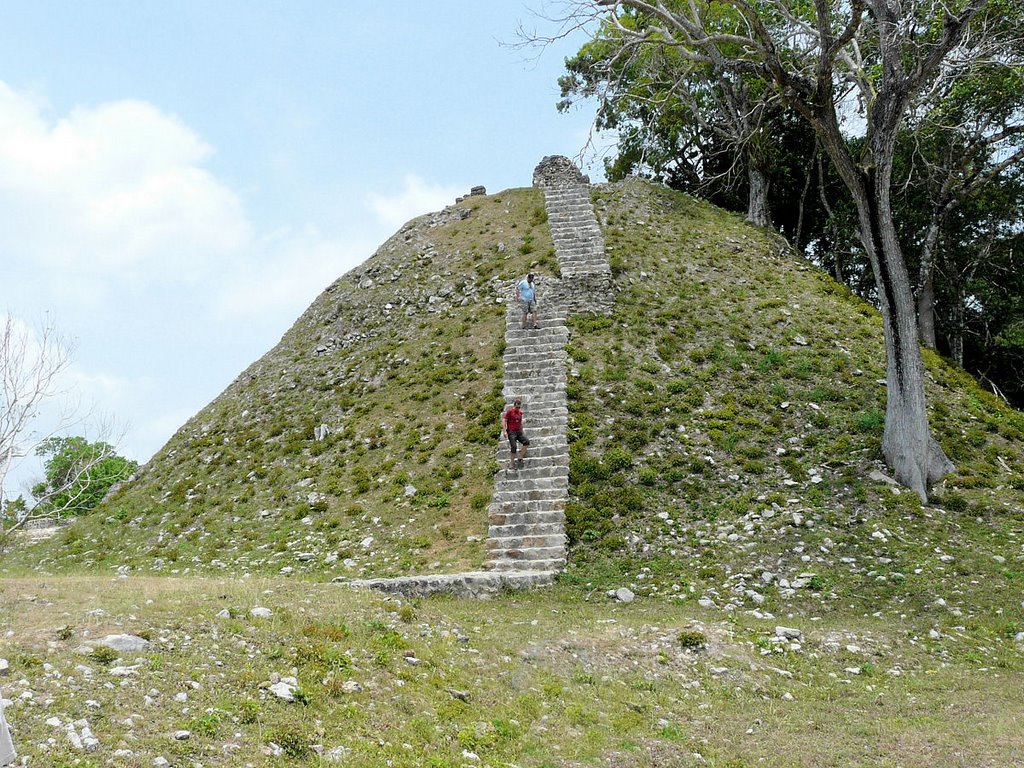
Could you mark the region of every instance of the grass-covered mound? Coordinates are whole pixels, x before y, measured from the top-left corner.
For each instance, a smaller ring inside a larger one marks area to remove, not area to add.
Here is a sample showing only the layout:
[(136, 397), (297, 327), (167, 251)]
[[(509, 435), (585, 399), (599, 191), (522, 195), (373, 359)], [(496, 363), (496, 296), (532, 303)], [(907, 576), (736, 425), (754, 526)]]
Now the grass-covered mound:
[[(594, 189), (617, 290), (612, 316), (579, 315), (570, 321), (571, 552), (567, 582), (591, 589), (630, 586), (637, 594), (664, 594), (735, 610), (932, 610), (948, 618), (991, 616), (1007, 634), (1022, 630), (1020, 596), (1024, 582), (1024, 415), (1001, 405), (965, 375), (934, 355), (926, 355), (933, 430), (959, 469), (937, 488), (929, 505), (871, 475), (884, 469), (879, 450), (885, 398), (883, 344), (878, 313), (827, 276), (792, 254), (780, 239), (700, 201), (637, 181)], [(502, 366), (504, 304), (510, 281), (534, 265), (540, 274), (556, 272), (540, 191), (514, 189), (410, 222), (363, 265), (328, 288), (275, 347), (175, 435), (138, 480), (59, 537), (6, 555), (5, 568), (51, 571), (120, 566), (139, 572), (293, 573), (313, 577), (389, 575), (478, 568), (484, 557), (487, 506), (493, 487)], [(313, 437), (321, 423), (330, 429), (325, 440)]]
[[(320, 577), (378, 575), (480, 567), (483, 558), (501, 401), (505, 304), (511, 282), (535, 263), (542, 274), (555, 265), (540, 191), (517, 189), (493, 196), (474, 196), (447, 210), (411, 221), (363, 264), (326, 289), (271, 351), (244, 371), (220, 396), (182, 427), (149, 463), (140, 478), (53, 540), (9, 553), (4, 567), (56, 571), (127, 566), (129, 570), (164, 572), (276, 573), (285, 567)], [(314, 436), (321, 424), (329, 430), (323, 440)]]
[(666, 593), (726, 606), (779, 610), (792, 604), (854, 605), (868, 609), (893, 605), (909, 611), (939, 601), (940, 610), (969, 613), (1007, 610), (1007, 631), (1019, 628), (1024, 569), (1024, 417), (979, 388), (971, 378), (931, 353), (926, 355), (932, 428), (959, 470), (938, 487), (927, 507), (912, 493), (869, 477), (885, 469), (879, 449), (885, 404), (883, 338), (878, 313), (820, 271), (792, 255), (782, 241), (698, 200), (636, 182), (601, 188), (594, 195), (619, 293), (611, 317), (577, 317), (571, 324), (570, 432), (572, 501), (569, 511), (571, 581), (600, 588), (629, 583), (635, 591)]

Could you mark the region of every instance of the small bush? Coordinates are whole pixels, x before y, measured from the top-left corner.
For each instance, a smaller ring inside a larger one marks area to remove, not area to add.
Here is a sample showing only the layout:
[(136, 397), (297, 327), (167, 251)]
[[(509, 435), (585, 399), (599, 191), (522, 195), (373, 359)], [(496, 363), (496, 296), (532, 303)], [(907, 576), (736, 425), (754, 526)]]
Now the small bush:
[(98, 646), (89, 653), (89, 657), (95, 662), (104, 665), (108, 665), (114, 662), (118, 657), (118, 653), (112, 648), (105, 646)]
[(707, 646), (707, 638), (705, 634), (699, 630), (685, 629), (680, 631), (677, 637), (677, 641), (682, 648), (689, 650), (701, 650)]
[(621, 471), (630, 468), (633, 463), (633, 455), (628, 451), (619, 447), (614, 447), (606, 451), (603, 457), (603, 463), (613, 472)]

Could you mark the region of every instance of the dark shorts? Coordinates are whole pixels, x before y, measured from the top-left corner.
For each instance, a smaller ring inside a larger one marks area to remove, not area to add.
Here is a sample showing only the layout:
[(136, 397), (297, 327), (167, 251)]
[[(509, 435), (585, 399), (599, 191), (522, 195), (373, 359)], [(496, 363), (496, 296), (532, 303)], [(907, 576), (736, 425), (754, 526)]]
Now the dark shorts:
[(519, 430), (509, 430), (507, 434), (511, 451), (515, 453), (517, 449), (517, 442), (527, 447), (530, 443), (529, 439), (526, 436), (522, 429)]

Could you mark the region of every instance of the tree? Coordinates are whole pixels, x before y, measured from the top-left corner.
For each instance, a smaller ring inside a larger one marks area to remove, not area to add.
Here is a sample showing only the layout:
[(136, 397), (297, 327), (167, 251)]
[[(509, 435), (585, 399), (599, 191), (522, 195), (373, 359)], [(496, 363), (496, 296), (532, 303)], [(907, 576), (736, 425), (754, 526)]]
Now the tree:
[[(727, 52), (690, 46), (656, 16), (630, 7), (603, 20), (593, 40), (584, 45), (576, 56), (566, 61), (567, 75), (559, 79), (561, 91), (560, 111), (568, 109), (576, 98), (598, 98), (597, 128), (620, 131), (620, 154), (609, 175), (613, 178), (647, 167), (672, 186), (716, 199), (723, 192), (733, 192), (741, 175), (749, 222), (762, 226), (771, 225), (769, 197), (778, 144), (775, 140), (784, 123), (781, 117), (783, 106), (759, 75), (730, 68)], [(726, 29), (740, 20), (725, 7), (708, 23)], [(644, 38), (649, 44), (635, 45), (637, 38)]]
[(32, 515), (53, 517), (81, 514), (96, 506), (114, 485), (127, 479), (138, 470), (138, 462), (118, 456), (113, 445), (101, 441), (89, 442), (85, 437), (50, 437), (37, 448), (36, 455), (49, 457), (44, 464), (45, 481), (33, 486), (32, 493), (36, 500)]
[[(954, 468), (929, 431), (924, 384), (924, 368), (918, 340), (914, 291), (896, 232), (892, 201), (893, 170), (898, 132), (918, 104), (963, 82), (980, 67), (993, 63), (1009, 68), (1020, 67), (1013, 43), (1024, 31), (1008, 22), (1012, 0), (907, 0), (898, 4), (885, 0), (702, 0), (598, 0), (571, 3), (570, 15), (614, 23), (629, 10), (658, 19), (671, 35), (655, 37), (616, 25), (633, 46), (683, 46), (709, 58), (720, 58), (724, 69), (771, 84), (771, 92), (799, 114), (812, 129), (850, 195), (857, 214), (859, 239), (872, 268), (885, 336), (887, 375), (887, 406), (881, 450), (897, 478), (926, 501), (929, 486)], [(856, 103), (865, 134), (861, 153), (853, 154), (844, 129), (845, 108)], [(707, 22), (727, 12), (735, 12), (739, 21), (724, 28)]]
[[(107, 482), (109, 478), (125, 479), (124, 467), (136, 464), (116, 456), (110, 444), (101, 439), (92, 444), (83, 438), (56, 437), (60, 433), (83, 424), (91, 415), (80, 411), (78, 404), (61, 397), (60, 380), (72, 360), (72, 344), (58, 334), (53, 322), (45, 321), (35, 333), (8, 313), (0, 330), (0, 515), (6, 534), (32, 520), (58, 517), (67, 512), (78, 512), (97, 502), (115, 480)], [(29, 507), (22, 498), (5, 499), (4, 483), (21, 460), (31, 456), (51, 456), (45, 467), (46, 480), (33, 488), (36, 505)], [(112, 424), (99, 424), (99, 435), (108, 437), (112, 432)]]
[[(57, 333), (52, 323), (46, 321), (35, 335), (11, 315), (6, 313), (0, 333), (0, 507), (4, 497), (4, 482), (18, 461), (34, 452), (34, 447), (53, 433), (41, 434), (33, 429), (43, 404), (59, 395), (59, 377), (71, 362), (71, 345)], [(57, 418), (58, 427), (67, 425), (72, 420), (65, 409)]]

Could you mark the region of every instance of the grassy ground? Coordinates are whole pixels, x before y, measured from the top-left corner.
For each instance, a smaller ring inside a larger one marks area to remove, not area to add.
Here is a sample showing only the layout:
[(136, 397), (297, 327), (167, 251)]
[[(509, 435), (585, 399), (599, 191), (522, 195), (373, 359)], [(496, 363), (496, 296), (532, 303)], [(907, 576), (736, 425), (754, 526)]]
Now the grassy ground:
[[(835, 766), (1015, 766), (1024, 752), (1021, 649), (985, 625), (934, 628), (916, 617), (833, 615), (823, 621), (805, 614), (772, 620), (704, 610), (655, 597), (624, 605), (566, 588), (481, 602), (434, 599), (409, 602), (292, 580), (107, 579), (65, 578), (0, 580), (0, 653), (11, 662), (10, 675), (1, 681), (19, 748), (33, 766), (151, 766), (158, 756), (175, 766), (391, 765), (396, 766)], [(111, 633), (130, 633), (149, 639), (150, 648), (119, 658), (86, 645)], [(93, 753), (73, 749), (66, 728), (83, 719), (99, 743)], [(297, 700), (288, 704), (267, 690), (274, 676), (298, 678)], [(778, 624), (803, 631), (798, 643), (775, 637)], [(268, 619), (249, 616), (256, 605), (271, 609)]]

